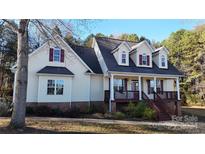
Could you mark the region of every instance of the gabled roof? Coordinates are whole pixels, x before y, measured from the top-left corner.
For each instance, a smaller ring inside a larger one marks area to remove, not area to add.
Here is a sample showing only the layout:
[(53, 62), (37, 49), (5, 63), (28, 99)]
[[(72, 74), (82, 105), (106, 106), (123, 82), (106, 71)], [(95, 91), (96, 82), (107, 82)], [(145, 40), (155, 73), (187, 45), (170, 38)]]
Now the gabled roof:
[(94, 73), (99, 74), (103, 74), (101, 67), (98, 61), (97, 57), (93, 48), (90, 48), (82, 46), (76, 45), (69, 43), (69, 45), (77, 54), (89, 67)]
[[(129, 62), (129, 66), (124, 66), (118, 65), (118, 64), (113, 55), (111, 52), (112, 52), (114, 48), (122, 42), (122, 40), (115, 40), (107, 38), (103, 38), (97, 37), (96, 40), (97, 42), (103, 57), (105, 62), (108, 69), (108, 71), (124, 72), (137, 73), (155, 74), (174, 75), (184, 75), (179, 71), (174, 67), (174, 66), (169, 63), (168, 64), (168, 69), (163, 69), (159, 68), (154, 62), (152, 68), (142, 67), (137, 67), (130, 57)], [(135, 44), (136, 46), (136, 43), (130, 43), (133, 45)]]
[(154, 55), (158, 53), (159, 53), (159, 51), (163, 50), (161, 49), (166, 49), (164, 50), (168, 52), (167, 48), (163, 46), (161, 47), (160, 47), (156, 49), (155, 50), (153, 53)]
[(72, 72), (65, 67), (57, 67), (51, 66), (47, 66), (37, 72), (39, 74), (54, 74), (69, 75), (74, 75)]

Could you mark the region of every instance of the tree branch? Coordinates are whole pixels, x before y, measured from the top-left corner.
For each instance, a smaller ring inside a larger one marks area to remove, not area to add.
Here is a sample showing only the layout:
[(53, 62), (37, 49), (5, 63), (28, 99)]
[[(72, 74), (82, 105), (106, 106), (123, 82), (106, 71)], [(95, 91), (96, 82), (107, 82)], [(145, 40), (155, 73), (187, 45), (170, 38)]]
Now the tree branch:
[(18, 28), (16, 24), (10, 20), (4, 19), (2, 20), (8, 24), (5, 25), (13, 31), (17, 33), (18, 33)]

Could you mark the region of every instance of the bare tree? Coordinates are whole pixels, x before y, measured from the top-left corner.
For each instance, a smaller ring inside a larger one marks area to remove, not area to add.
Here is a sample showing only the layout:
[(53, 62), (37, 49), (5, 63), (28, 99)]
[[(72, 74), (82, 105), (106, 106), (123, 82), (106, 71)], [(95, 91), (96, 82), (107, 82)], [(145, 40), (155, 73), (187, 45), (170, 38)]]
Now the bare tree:
[[(10, 125), (13, 128), (23, 128), (25, 125), (26, 103), (27, 87), (28, 65), (29, 43), (29, 26), (32, 25), (46, 38), (53, 38), (55, 42), (54, 34), (51, 27), (55, 21), (55, 25), (62, 26), (68, 33), (68, 31), (74, 35), (74, 31), (72, 26), (71, 25), (73, 24), (66, 24), (64, 21), (60, 20), (47, 20), (46, 23), (42, 20), (31, 20), (27, 19), (13, 20), (9, 20), (3, 19), (3, 24), (4, 24), (9, 28), (16, 33), (17, 33), (17, 67), (16, 71), (15, 80), (16, 86), (15, 84), (14, 90), (15, 92), (13, 98), (14, 96), (13, 102), (14, 106), (12, 115)], [(83, 22), (87, 29), (88, 21), (86, 20), (82, 20), (82, 22), (78, 22), (83, 26)]]

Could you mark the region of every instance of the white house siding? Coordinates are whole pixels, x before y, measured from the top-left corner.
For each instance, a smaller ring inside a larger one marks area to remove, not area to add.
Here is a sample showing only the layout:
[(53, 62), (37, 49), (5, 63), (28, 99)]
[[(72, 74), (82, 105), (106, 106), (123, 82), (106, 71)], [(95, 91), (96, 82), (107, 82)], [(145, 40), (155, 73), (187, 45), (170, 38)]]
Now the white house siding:
[[(128, 66), (129, 64), (129, 51), (128, 47), (124, 44), (121, 44), (119, 47), (118, 51), (115, 52), (114, 55), (116, 62), (117, 60), (118, 65), (123, 65)], [(121, 55), (124, 50), (127, 55), (126, 58), (126, 64), (122, 64), (121, 59)]]
[(91, 101), (103, 101), (104, 99), (104, 89), (103, 80), (103, 76), (101, 75), (91, 75), (91, 90), (90, 88), (91, 94)]
[[(54, 102), (59, 103), (61, 102), (66, 103), (71, 101), (71, 91), (72, 81), (72, 77), (64, 76), (65, 77), (59, 76), (46, 76), (42, 75), (44, 76), (39, 76), (38, 95), (38, 102), (42, 103), (43, 102)], [(63, 95), (47, 95), (47, 81), (50, 80), (63, 80), (64, 82), (64, 84)]]
[[(159, 53), (153, 56), (153, 60), (156, 65), (160, 68), (167, 68), (168, 66), (168, 62), (167, 64), (168, 59), (167, 52), (166, 51), (162, 49), (162, 50), (159, 51)], [(161, 56), (164, 55), (165, 57), (165, 58), (166, 64), (165, 62), (165, 67), (162, 67), (161, 64)]]
[(109, 90), (109, 77), (104, 77), (104, 90)]
[[(63, 48), (65, 51), (65, 61), (66, 62), (62, 63), (49, 62), (49, 48), (51, 47), (55, 47), (56, 45), (52, 42), (47, 43), (45, 44), (36, 51), (29, 56), (28, 69), (28, 77), (27, 98), (27, 102), (38, 102), (38, 93), (43, 93), (43, 91), (42, 90), (38, 88), (39, 83), (38, 79), (37, 72), (46, 66), (62, 66), (68, 68), (72, 73), (73, 71), (74, 75), (72, 82), (72, 94), (71, 101), (74, 102), (86, 102), (90, 101), (90, 76), (84, 73), (89, 69), (79, 60), (79, 59), (64, 42), (58, 41), (58, 46)], [(61, 102), (60, 99), (59, 102)]]
[[(142, 44), (138, 47), (137, 48), (136, 57), (139, 58), (139, 55), (143, 55), (141, 54), (145, 53), (147, 53), (145, 54), (150, 56), (150, 66), (142, 66), (144, 67), (152, 67), (152, 49), (151, 51), (150, 47), (147, 47), (149, 46), (145, 43)], [(139, 63), (139, 60), (135, 61), (138, 62), (136, 64), (137, 66), (141, 66)]]
[(164, 88), (163, 86), (164, 90), (165, 91), (176, 91), (176, 87), (174, 85), (174, 79), (166, 79), (168, 80), (164, 80)]
[[(168, 60), (167, 56), (167, 52), (163, 50), (160, 50), (159, 55), (159, 67), (162, 68), (167, 68), (168, 67), (167, 64), (167, 58)], [(162, 67), (161, 63), (162, 65), (161, 60), (161, 56), (164, 55), (165, 57), (165, 62), (166, 60), (165, 67)]]
[(137, 53), (135, 52), (131, 54), (130, 57), (135, 64), (136, 66), (137, 64), (138, 58), (137, 57)]

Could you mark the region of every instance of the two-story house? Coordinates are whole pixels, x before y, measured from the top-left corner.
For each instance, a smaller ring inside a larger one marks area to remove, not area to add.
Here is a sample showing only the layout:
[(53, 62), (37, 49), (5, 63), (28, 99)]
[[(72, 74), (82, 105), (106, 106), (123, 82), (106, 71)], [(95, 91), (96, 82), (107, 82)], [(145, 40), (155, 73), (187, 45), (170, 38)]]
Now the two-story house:
[(50, 40), (37, 49), (29, 55), (28, 68), (27, 104), (31, 106), (40, 105), (46, 105), (52, 107), (59, 107), (64, 110), (69, 110), (78, 107), (81, 109), (94, 105), (101, 107), (108, 103), (108, 111), (112, 112), (116, 111), (116, 107), (121, 103), (138, 102), (141, 100), (147, 101), (153, 109), (155, 109), (159, 115), (165, 115), (180, 114), (180, 92), (179, 79), (183, 74), (168, 62), (168, 50), (164, 47), (156, 49), (146, 41), (138, 42), (132, 42), (109, 38), (101, 37), (97, 38), (93, 38), (93, 48), (89, 48), (66, 43), (60, 36), (56, 36), (55, 41)]

